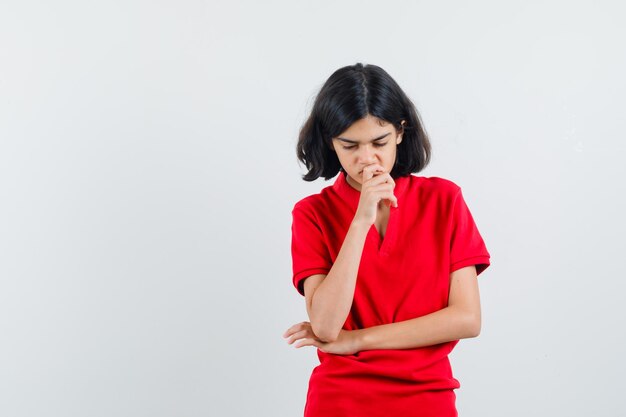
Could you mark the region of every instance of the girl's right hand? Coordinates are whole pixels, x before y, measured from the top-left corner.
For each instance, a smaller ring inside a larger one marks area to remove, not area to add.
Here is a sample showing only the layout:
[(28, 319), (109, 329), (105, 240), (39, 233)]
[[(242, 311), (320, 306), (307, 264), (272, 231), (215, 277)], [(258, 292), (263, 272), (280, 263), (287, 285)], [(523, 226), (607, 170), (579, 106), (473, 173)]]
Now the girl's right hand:
[(378, 204), (382, 199), (389, 205), (397, 206), (397, 199), (394, 194), (395, 183), (389, 173), (384, 171), (384, 168), (378, 164), (372, 164), (365, 167), (362, 174), (362, 180), (360, 197), (358, 207), (354, 219), (370, 227), (376, 220), (378, 208)]

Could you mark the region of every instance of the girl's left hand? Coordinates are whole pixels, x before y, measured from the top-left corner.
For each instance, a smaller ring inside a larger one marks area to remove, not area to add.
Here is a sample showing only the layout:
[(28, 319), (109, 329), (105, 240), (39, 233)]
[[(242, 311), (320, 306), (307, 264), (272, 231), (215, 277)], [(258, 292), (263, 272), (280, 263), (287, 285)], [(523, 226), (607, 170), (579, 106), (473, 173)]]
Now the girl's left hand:
[(359, 352), (358, 342), (356, 338), (356, 331), (341, 329), (337, 339), (333, 342), (323, 342), (314, 334), (310, 322), (305, 321), (291, 326), (283, 335), (291, 345), (294, 341), (298, 340), (294, 346), (298, 348), (305, 346), (315, 346), (325, 353), (331, 353), (341, 355), (350, 355)]

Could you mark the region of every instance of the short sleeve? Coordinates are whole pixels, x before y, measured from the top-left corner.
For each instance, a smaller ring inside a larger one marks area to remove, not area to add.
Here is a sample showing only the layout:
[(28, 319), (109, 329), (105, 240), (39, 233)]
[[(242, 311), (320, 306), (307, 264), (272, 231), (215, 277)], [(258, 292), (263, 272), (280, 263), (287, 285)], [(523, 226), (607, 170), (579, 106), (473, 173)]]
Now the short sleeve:
[(450, 248), (450, 273), (463, 267), (476, 265), (477, 276), (490, 265), (490, 255), (475, 223), (472, 215), (463, 197), (462, 190), (459, 188), (453, 203)]
[(313, 212), (297, 204), (292, 211), (292, 241), (291, 245), (293, 272), (292, 280), (293, 284), (300, 294), (304, 296), (304, 291), (303, 282), (305, 278), (315, 274), (327, 274), (332, 267), (332, 263), (328, 249), (325, 243), (321, 229)]

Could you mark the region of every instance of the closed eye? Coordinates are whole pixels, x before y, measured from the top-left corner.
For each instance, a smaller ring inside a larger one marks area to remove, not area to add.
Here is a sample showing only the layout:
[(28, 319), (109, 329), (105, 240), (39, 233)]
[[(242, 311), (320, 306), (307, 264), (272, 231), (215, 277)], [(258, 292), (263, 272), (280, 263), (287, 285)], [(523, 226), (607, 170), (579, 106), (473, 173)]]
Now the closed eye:
[[(380, 147), (384, 146), (389, 142), (384, 142), (386, 143), (375, 143), (374, 146), (376, 147)], [(347, 149), (347, 150), (351, 149), (356, 148), (356, 145), (351, 145), (353, 146), (343, 146), (342, 145), (343, 149)]]

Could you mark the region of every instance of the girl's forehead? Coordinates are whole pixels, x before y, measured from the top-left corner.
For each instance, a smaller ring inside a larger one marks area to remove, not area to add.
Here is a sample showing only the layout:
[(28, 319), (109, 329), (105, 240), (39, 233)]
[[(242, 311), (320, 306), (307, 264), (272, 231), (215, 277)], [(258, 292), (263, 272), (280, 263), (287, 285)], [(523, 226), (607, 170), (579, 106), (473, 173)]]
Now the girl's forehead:
[(392, 124), (388, 122), (379, 119), (369, 118), (363, 118), (352, 123), (345, 132), (353, 132), (358, 134), (360, 132), (368, 133), (375, 132), (384, 132), (388, 131)]

